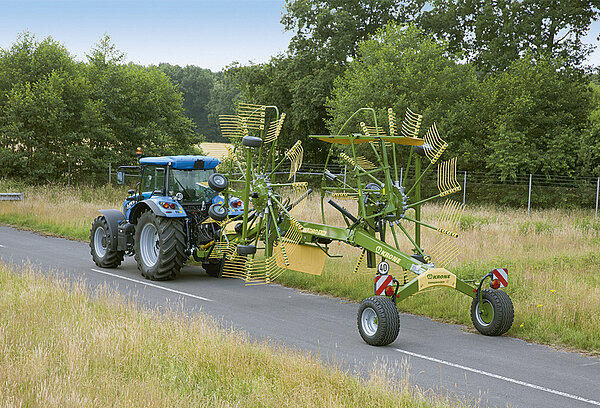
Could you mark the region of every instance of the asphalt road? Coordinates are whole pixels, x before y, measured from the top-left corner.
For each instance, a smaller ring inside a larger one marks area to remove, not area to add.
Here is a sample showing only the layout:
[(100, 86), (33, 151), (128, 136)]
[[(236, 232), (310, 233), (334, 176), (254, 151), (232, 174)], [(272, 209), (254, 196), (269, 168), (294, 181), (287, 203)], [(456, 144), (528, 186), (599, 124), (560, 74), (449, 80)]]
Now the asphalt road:
[(320, 355), (325, 361), (334, 362), (354, 373), (365, 376), (375, 364), (383, 364), (398, 376), (408, 368), (411, 384), (466, 398), (479, 406), (544, 407), (581, 407), (600, 406), (600, 359), (560, 351), (508, 337), (488, 337), (474, 333), (462, 326), (439, 323), (422, 317), (402, 314), (400, 334), (395, 342), (385, 347), (372, 347), (363, 342), (356, 328), (357, 304), (337, 299), (309, 294), (276, 285), (245, 286), (242, 281), (234, 279), (216, 279), (206, 275), (200, 267), (186, 266), (175, 281), (154, 282), (143, 279), (139, 274), (134, 260), (128, 257), (118, 269), (100, 269), (91, 261), (88, 244), (62, 239), (42, 236), (34, 233), (0, 226), (0, 261), (17, 265), (28, 263), (39, 267), (42, 273), (60, 275), (70, 279), (82, 279), (90, 287), (106, 285), (148, 307), (180, 306), (188, 312), (202, 311), (218, 319), (225, 326), (243, 330), (259, 340), (265, 338)]

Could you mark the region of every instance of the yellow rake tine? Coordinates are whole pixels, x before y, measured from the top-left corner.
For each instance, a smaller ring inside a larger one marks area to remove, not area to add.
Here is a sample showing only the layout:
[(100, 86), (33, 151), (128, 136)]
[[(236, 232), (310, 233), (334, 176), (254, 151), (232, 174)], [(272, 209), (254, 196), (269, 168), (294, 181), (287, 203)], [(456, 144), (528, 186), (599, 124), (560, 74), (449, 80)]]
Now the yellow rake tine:
[(397, 127), (396, 120), (396, 116), (392, 108), (388, 108), (388, 119), (390, 134), (390, 136), (396, 136)]
[(441, 198), (442, 197), (460, 191), (461, 187), (458, 183), (456, 179), (456, 157), (447, 161), (438, 164), (438, 181), (437, 183)]
[(446, 142), (440, 137), (435, 123), (428, 129), (424, 138), (425, 142), (431, 149), (425, 149), (425, 153), (428, 158), (432, 164), (435, 164), (439, 158), (448, 146)]
[(422, 115), (414, 113), (408, 108), (407, 108), (404, 121), (402, 122), (401, 129), (402, 136), (414, 138), (417, 137), (421, 124), (422, 119)]
[(301, 166), (303, 159), (303, 150), (302, 145), (300, 139), (286, 152), (285, 156), (290, 160), (290, 171), (288, 179), (292, 179)]
[(282, 113), (281, 117), (278, 119), (271, 122), (268, 130), (267, 135), (264, 140), (265, 143), (270, 143), (277, 139), (279, 137), (286, 114)]

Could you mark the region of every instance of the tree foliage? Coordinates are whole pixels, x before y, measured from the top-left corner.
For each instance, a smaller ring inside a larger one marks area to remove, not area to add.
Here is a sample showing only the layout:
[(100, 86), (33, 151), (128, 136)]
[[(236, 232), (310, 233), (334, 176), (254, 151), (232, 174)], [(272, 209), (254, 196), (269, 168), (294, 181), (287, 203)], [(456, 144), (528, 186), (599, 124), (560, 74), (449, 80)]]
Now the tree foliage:
[(559, 59), (565, 64), (572, 67), (580, 66), (590, 51), (590, 46), (583, 44), (582, 39), (588, 31), (591, 23), (599, 17), (600, 0), (499, 0), (495, 1), (479, 0), (410, 0), (414, 6), (421, 9), (417, 14), (417, 23), (427, 31), (448, 42), (450, 51), (464, 56), (484, 72), (506, 69), (511, 63), (527, 53), (534, 58)]
[(391, 21), (403, 21), (408, 11), (406, 3), (392, 0), (286, 0), (286, 11), (283, 16), (282, 21), (286, 29), (295, 33), (290, 44), (290, 51), (294, 54), (311, 54), (323, 60), (333, 63), (345, 63), (348, 59), (356, 56), (358, 43), (372, 35), (382, 26)]
[(407, 107), (424, 115), (423, 124), (425, 128), (435, 120), (441, 136), (450, 143), (449, 150), (459, 155), (461, 168), (467, 170), (492, 171), (505, 180), (524, 172), (571, 175), (577, 173), (578, 152), (593, 104), (588, 85), (582, 82), (578, 72), (561, 66), (554, 59), (525, 57), (514, 62), (504, 71), (479, 81), (472, 66), (459, 62), (449, 53), (447, 44), (436, 41), (414, 26), (389, 25), (370, 40), (360, 43), (358, 56), (349, 66), (345, 74), (337, 80), (329, 104), (332, 119), (328, 127), (334, 133), (354, 111), (363, 106), (377, 108), (380, 123), (387, 123), (385, 108), (393, 107), (397, 113), (403, 113)]
[[(439, 130), (452, 145), (463, 150), (478, 151), (477, 140), (469, 126), (465, 124), (469, 111), (469, 105), (477, 93), (478, 83), (472, 67), (458, 63), (448, 52), (445, 44), (437, 42), (416, 27), (391, 24), (377, 32), (373, 38), (360, 44), (357, 58), (351, 62), (345, 74), (337, 80), (328, 105), (332, 119), (328, 125), (331, 132), (336, 133), (351, 114), (361, 107), (375, 108), (378, 113), (378, 123), (387, 125), (387, 108), (392, 107), (401, 121), (407, 108), (424, 115), (423, 128), (427, 128), (435, 121)], [(463, 165), (478, 166), (476, 154), (470, 160), (466, 158)]]
[(183, 68), (177, 65), (173, 65), (162, 63), (158, 65), (158, 69), (166, 74), (172, 82), (178, 86), (178, 90), (182, 92), (184, 99), (183, 105), (188, 117), (192, 119), (194, 123), (195, 132), (199, 137), (203, 136), (208, 140), (215, 140), (219, 139), (217, 122), (208, 118), (211, 113), (210, 106), (211, 96), (217, 80), (217, 75), (208, 69), (204, 69), (199, 67), (189, 65)]
[(82, 174), (106, 171), (108, 163), (129, 163), (137, 146), (141, 146), (148, 155), (188, 151), (194, 141), (191, 123), (184, 115), (181, 95), (167, 77), (156, 69), (122, 64), (124, 55), (117, 50), (108, 37), (103, 38), (89, 54), (87, 63), (76, 62), (64, 47), (50, 38), (38, 42), (26, 32), (20, 36), (10, 49), (0, 51), (0, 159), (5, 163), (3, 175), (28, 178), (39, 182), (63, 179), (68, 167), (74, 173)]

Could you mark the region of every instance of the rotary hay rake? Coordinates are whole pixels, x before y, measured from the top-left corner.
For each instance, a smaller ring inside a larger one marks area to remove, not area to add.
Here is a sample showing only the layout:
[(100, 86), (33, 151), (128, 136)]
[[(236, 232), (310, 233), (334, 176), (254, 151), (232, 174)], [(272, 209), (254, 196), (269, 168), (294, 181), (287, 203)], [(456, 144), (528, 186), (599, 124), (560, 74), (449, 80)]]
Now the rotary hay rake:
[[(221, 221), (221, 238), (209, 248), (211, 258), (221, 263), (221, 276), (241, 278), (248, 284), (270, 283), (288, 269), (320, 275), (328, 257), (331, 243), (337, 240), (362, 249), (354, 273), (366, 262), (367, 268), (376, 268), (374, 280), (374, 295), (361, 302), (357, 317), (358, 329), (363, 339), (370, 345), (387, 345), (395, 340), (399, 331), (399, 318), (396, 303), (414, 294), (436, 287), (449, 287), (472, 297), (471, 316), (476, 329), (485, 335), (501, 335), (511, 328), (514, 316), (513, 306), (508, 294), (498, 289), (507, 285), (507, 270), (500, 268), (489, 272), (477, 281), (464, 281), (444, 267), (456, 258), (458, 251), (454, 241), (458, 236), (459, 223), (463, 205), (446, 197), (461, 190), (456, 178), (456, 158), (440, 161), (448, 146), (440, 136), (434, 123), (420, 138), (422, 116), (408, 110), (398, 130), (394, 111), (388, 110), (388, 134), (378, 123), (375, 109), (363, 108), (355, 112), (335, 135), (315, 135), (309, 136), (332, 144), (324, 168), (336, 159), (350, 168), (351, 177), (346, 179), (325, 170), (320, 184), (322, 223), (299, 220), (295, 215), (312, 191), (306, 183), (289, 183), (301, 166), (303, 153), (300, 140), (278, 158), (278, 139), (285, 116), (274, 106), (240, 104), (236, 115), (220, 116), (222, 133), (243, 151), (240, 158), (233, 149), (228, 150), (233, 169), (229, 174), (229, 186), (225, 194), (243, 197), (245, 211), (243, 215)], [(438, 198), (446, 198), (436, 227), (421, 220), (421, 205)], [(437, 195), (422, 197), (422, 182), (425, 175), (433, 168), (437, 169)], [(326, 202), (341, 213), (347, 226), (341, 227), (327, 224), (325, 208)], [(422, 227), (439, 234), (439, 239), (428, 251), (421, 246)], [(278, 183), (273, 182), (276, 173), (287, 161), (290, 166), (288, 182)], [(355, 216), (332, 198), (356, 200), (358, 212)], [(344, 129), (362, 115), (370, 123), (360, 122), (358, 133), (343, 134)], [(407, 159), (405, 174), (400, 166), (401, 148), (408, 148)], [(390, 272), (389, 262), (399, 265), (402, 273), (394, 277)], [(399, 248), (407, 239), (412, 247), (412, 254), (405, 253)], [(482, 288), (488, 278), (490, 288)]]

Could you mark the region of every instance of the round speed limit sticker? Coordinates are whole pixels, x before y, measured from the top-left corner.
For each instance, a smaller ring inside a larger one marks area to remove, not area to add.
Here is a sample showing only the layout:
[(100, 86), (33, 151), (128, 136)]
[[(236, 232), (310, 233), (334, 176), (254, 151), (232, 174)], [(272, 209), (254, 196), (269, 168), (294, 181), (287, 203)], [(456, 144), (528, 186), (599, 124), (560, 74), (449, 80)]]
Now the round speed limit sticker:
[(389, 264), (385, 261), (381, 261), (378, 265), (377, 269), (379, 274), (384, 275), (388, 273), (389, 271)]

